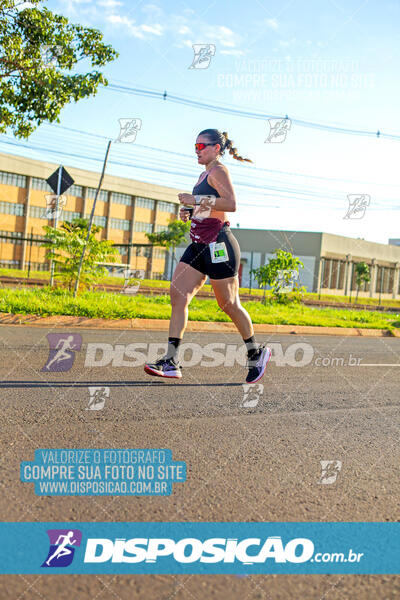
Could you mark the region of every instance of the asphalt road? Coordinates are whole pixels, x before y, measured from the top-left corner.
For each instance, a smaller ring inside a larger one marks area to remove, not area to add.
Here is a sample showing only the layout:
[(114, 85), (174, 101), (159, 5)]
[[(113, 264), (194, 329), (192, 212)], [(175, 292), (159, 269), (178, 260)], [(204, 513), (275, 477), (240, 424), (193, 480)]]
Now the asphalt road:
[[(143, 367), (144, 354), (133, 354), (133, 344), (153, 344), (152, 350), (167, 339), (164, 332), (47, 329), (21, 326), (1, 326), (0, 330), (1, 408), (1, 483), (0, 508), (2, 521), (399, 521), (400, 512), (399, 381), (400, 365), (400, 339), (388, 338), (360, 338), (289, 335), (285, 336), (259, 335), (257, 340), (272, 343), (274, 354), (260, 388), (246, 397), (243, 385), (247, 370), (235, 361), (235, 346), (242, 346), (239, 334), (186, 333), (185, 359), (198, 363), (206, 345), (214, 343), (227, 344), (218, 348), (220, 366), (214, 366), (211, 357), (202, 360), (212, 364), (186, 366), (182, 380), (167, 381), (145, 375)], [(257, 599), (388, 599), (400, 597), (400, 576), (334, 575), (263, 575), (246, 577), (183, 575), (155, 576), (35, 575), (0, 577), (0, 597), (14, 599), (146, 599), (150, 600)], [(33, 459), (35, 448), (86, 448), (171, 448), (174, 459), (187, 461), (187, 482), (174, 484), (173, 495), (162, 497), (36, 497), (32, 484), (19, 481), (19, 462)], [(69, 371), (62, 372), (43, 371), (50, 355), (47, 334), (59, 332), (64, 340), (67, 335), (80, 335), (82, 344)], [(90, 399), (89, 385), (110, 388), (101, 410), (88, 410)], [(319, 461), (336, 461), (335, 482), (329, 483)], [(136, 359), (136, 366), (127, 366)]]

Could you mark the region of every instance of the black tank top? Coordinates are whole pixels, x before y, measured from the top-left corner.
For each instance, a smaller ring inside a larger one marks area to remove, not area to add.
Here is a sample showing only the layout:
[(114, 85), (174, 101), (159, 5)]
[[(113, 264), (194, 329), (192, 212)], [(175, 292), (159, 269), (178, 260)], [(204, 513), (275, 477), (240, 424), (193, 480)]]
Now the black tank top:
[[(192, 216), (190, 235), (192, 242), (209, 244), (217, 239), (219, 232), (225, 223), (219, 219), (215, 218), (208, 218), (200, 219)], [(200, 183), (194, 186), (192, 194), (195, 195), (212, 195), (216, 197), (221, 197), (217, 190), (208, 183), (208, 174)]]
[(192, 194), (195, 195), (213, 195), (217, 197), (221, 197), (220, 196), (217, 190), (211, 186), (208, 182), (208, 174), (200, 183), (194, 186)]

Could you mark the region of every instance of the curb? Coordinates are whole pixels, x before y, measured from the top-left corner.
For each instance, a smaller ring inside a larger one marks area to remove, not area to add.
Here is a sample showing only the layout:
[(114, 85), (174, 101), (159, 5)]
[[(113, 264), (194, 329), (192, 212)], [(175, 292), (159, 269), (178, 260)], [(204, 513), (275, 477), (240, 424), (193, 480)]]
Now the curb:
[[(71, 327), (103, 329), (169, 331), (169, 320), (155, 319), (115, 319), (117, 320), (57, 315), (43, 317), (36, 315), (16, 315), (8, 313), (0, 313), (0, 325), (25, 325), (41, 327)], [(376, 329), (346, 328), (334, 327), (287, 325), (259, 324), (253, 324), (255, 333), (266, 333), (312, 335), (331, 335), (351, 337), (400, 337), (400, 331), (395, 331)], [(228, 332), (237, 333), (237, 327), (231, 322), (216, 322), (188, 321), (186, 331), (191, 332)]]

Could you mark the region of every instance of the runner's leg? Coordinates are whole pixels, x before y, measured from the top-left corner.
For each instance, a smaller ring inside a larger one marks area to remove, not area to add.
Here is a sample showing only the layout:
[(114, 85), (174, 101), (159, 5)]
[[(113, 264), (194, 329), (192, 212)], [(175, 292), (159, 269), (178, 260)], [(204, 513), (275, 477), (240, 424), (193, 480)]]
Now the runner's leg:
[(205, 283), (207, 276), (185, 263), (180, 262), (175, 269), (171, 283), (170, 292), (171, 305), (172, 309), (169, 330), (169, 337), (182, 339), (187, 324), (188, 316), (188, 307), (192, 299)]
[(251, 319), (248, 313), (241, 304), (239, 296), (239, 285), (238, 276), (222, 279), (210, 279), (219, 307), (229, 316), (238, 329), (243, 339), (248, 339), (254, 335), (254, 331)]
[(241, 305), (239, 295), (239, 287), (238, 276), (217, 280), (210, 280), (219, 306), (231, 319), (235, 324), (239, 331), (247, 347), (247, 351), (249, 371), (246, 379), (246, 383), (255, 383), (260, 380), (264, 374), (267, 365), (271, 357), (271, 349), (262, 345), (258, 346), (255, 340), (253, 326), (249, 314)]

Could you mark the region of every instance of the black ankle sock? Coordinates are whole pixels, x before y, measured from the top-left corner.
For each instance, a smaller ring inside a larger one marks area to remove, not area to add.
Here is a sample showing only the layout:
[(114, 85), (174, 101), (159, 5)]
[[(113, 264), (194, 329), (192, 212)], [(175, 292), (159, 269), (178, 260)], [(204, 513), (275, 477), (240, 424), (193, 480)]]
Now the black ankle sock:
[(167, 357), (167, 358), (176, 359), (179, 347), (180, 344), (182, 340), (180, 338), (170, 337), (168, 338)]
[(258, 349), (258, 345), (256, 342), (255, 337), (254, 335), (247, 339), (244, 339), (244, 343), (246, 344), (247, 350), (248, 359), (251, 359)]

